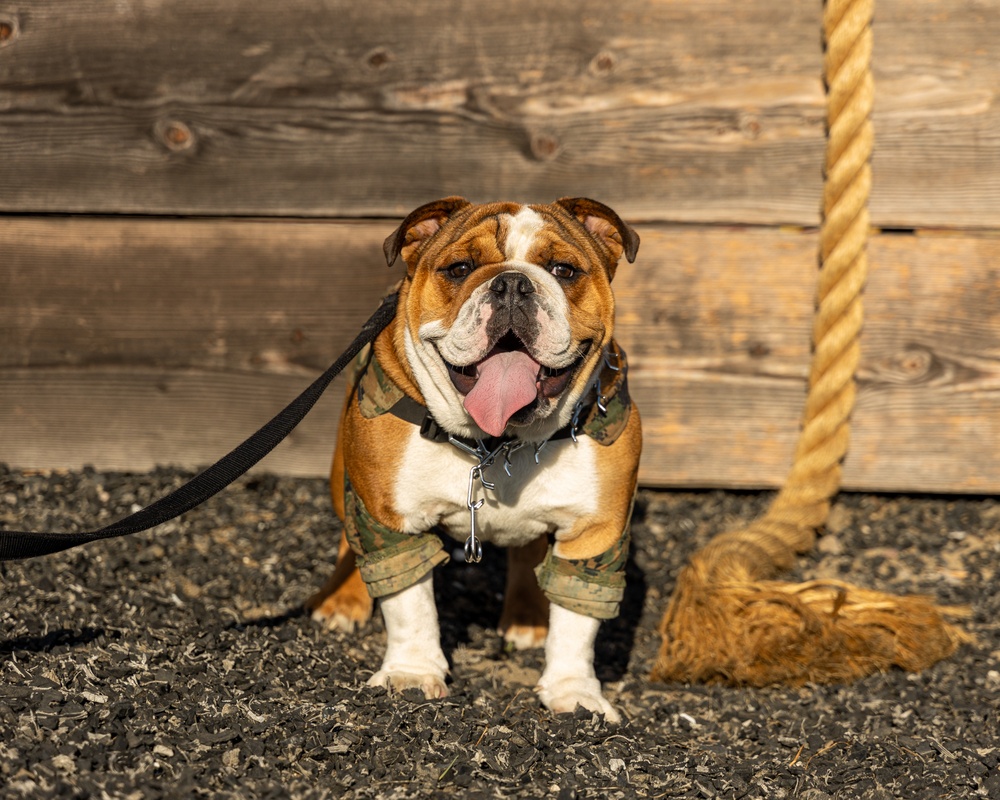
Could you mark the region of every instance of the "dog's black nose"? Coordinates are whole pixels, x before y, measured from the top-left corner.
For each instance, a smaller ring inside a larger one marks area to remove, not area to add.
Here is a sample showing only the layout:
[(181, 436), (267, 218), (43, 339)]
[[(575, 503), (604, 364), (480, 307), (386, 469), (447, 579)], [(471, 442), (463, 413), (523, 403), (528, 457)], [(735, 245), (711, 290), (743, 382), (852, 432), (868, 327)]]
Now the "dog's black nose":
[(534, 293), (535, 289), (529, 277), (523, 273), (516, 271), (511, 271), (500, 274), (493, 279), (489, 287), (491, 291), (499, 297), (513, 300), (516, 295), (526, 295)]

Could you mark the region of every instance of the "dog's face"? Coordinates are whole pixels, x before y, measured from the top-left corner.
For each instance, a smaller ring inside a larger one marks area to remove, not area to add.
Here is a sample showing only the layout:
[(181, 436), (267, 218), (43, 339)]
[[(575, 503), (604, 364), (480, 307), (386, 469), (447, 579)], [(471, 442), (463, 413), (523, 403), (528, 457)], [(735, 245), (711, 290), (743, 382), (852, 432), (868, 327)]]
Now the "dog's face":
[(583, 395), (613, 333), (614, 303), (610, 284), (621, 254), (634, 261), (639, 237), (610, 208), (589, 199), (564, 199), (550, 205), (472, 204), (461, 198), (450, 198), (415, 209), (384, 245), (390, 264), (401, 253), (407, 265), (407, 277), (399, 293), (402, 324), (397, 327), (397, 351), (402, 353), (433, 417), (449, 432), (472, 437), (508, 435), (539, 442), (569, 422), (575, 403)]

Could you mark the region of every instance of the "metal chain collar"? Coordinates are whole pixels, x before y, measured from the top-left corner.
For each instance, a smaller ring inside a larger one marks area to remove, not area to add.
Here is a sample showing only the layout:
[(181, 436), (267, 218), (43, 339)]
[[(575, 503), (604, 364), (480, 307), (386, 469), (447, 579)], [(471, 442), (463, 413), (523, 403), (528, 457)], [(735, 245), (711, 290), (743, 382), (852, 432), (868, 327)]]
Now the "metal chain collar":
[[(469, 563), (479, 563), (482, 558), (482, 544), (477, 535), (477, 513), (485, 503), (485, 497), (475, 498), (477, 482), (484, 490), (495, 491), (496, 484), (487, 480), (483, 473), (502, 457), (504, 470), (508, 478), (512, 476), (512, 454), (530, 443), (512, 439), (503, 441), (490, 450), (483, 439), (475, 440), (475, 447), (449, 434), (448, 443), (479, 461), (470, 469), (466, 504), (470, 514), (470, 531), (464, 545), (465, 560)], [(596, 407), (602, 416), (607, 414), (607, 400), (600, 391), (602, 369), (596, 369), (590, 383), (575, 405), (569, 426), (571, 439), (575, 445), (578, 441), (578, 433), (584, 410), (588, 407), (587, 400), (592, 392), (596, 392)], [(540, 454), (550, 437), (534, 445), (534, 460), (536, 465), (540, 463)], [(602, 356), (605, 367), (618, 373), (621, 368), (611, 363), (606, 348)]]

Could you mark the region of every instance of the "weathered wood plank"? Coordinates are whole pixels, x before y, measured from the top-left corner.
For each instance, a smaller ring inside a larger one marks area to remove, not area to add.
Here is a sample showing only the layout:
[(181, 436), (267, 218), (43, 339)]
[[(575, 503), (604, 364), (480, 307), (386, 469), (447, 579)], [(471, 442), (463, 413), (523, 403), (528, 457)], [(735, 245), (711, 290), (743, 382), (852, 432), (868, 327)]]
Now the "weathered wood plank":
[[(635, 219), (679, 221), (816, 224), (824, 143), (819, 4), (808, 0), (777, 4), (763, 0), (666, 3), (624, 0), (610, 13), (604, 0), (533, 4), (527, 14), (514, 5), (450, 1), (400, 14), (398, 5), (290, 0), (279, 8), (246, 0), (147, 2), (139, 0), (36, 0), (5, 11), (15, 33), (0, 50), (0, 153), (4, 166), (0, 211), (338, 216), (394, 216), (438, 195), (545, 200), (564, 193), (597, 196)], [(994, 101), (1000, 66), (993, 54), (1000, 35), (1000, 1), (884, 0), (878, 8), (875, 63), (877, 83), (874, 219), (877, 224), (991, 226), (1000, 212), (1000, 106)]]
[[(792, 458), (808, 368), (814, 274), (803, 267), (815, 262), (815, 237), (778, 231), (644, 230), (645, 259), (634, 273), (625, 272), (618, 293), (635, 368), (636, 395), (644, 408), (648, 474), (686, 485), (756, 486), (781, 484)], [(1000, 237), (929, 234), (914, 236), (882, 235), (872, 239), (857, 407), (850, 452), (844, 464), (844, 486), (867, 490), (996, 492), (1000, 487), (1000, 466), (994, 450), (1000, 428)]]
[(403, 272), (386, 268), (380, 245), (395, 223), (128, 220), (86, 218), (38, 219), (0, 218), (0, 239), (5, 243), (0, 273), (0, 366), (141, 367), (304, 374), (322, 370), (354, 337), (360, 325)]
[[(57, 367), (0, 369), (0, 461), (11, 466), (78, 469), (88, 465), (126, 471), (148, 471), (161, 464), (197, 468), (213, 463), (273, 417), (309, 383), (309, 376), (99, 366), (87, 369)], [(339, 378), (296, 430), (257, 466), (256, 470), (299, 476), (327, 475), (330, 466), (344, 384)]]
[(876, 87), (874, 121), (876, 141), (873, 164), (872, 220), (883, 227), (960, 226), (996, 227), (1000, 214), (1000, 106), (997, 102), (1000, 73), (997, 48), (1000, 37), (1000, 0), (879, 0), (873, 29), (875, 42), (873, 59)]
[[(0, 54), (0, 139), (7, 177), (0, 187), (0, 209), (23, 211), (321, 215), (394, 215), (435, 197), (455, 192), (477, 198), (549, 199), (553, 193), (594, 195), (629, 205), (629, 213), (659, 219), (665, 211), (699, 219), (705, 204), (710, 218), (761, 220), (815, 215), (822, 147), (820, 55), (816, 42), (817, 6), (802, 1), (780, 10), (765, 2), (678, 4), (625, 1), (610, 15), (604, 1), (535, 3), (527, 15), (508, 5), (453, 1), (400, 15), (399, 5), (289, 0), (280, 10), (249, 0), (159, 3), (37, 0), (17, 13), (19, 34)], [(775, 173), (784, 173), (785, 193), (771, 189)], [(766, 41), (770, 51), (745, 46), (748, 39)], [(693, 21), (711, 21), (692, 38)]]
[[(12, 288), (0, 296), (0, 460), (19, 466), (101, 466), (144, 470), (158, 463), (202, 464), (217, 457), (269, 418), (345, 345), (387, 284), (399, 274), (384, 269), (379, 246), (392, 223), (201, 221), (5, 219), (0, 284)], [(758, 487), (780, 485), (792, 457), (808, 365), (817, 236), (809, 231), (643, 225), (640, 260), (618, 271), (619, 326), (633, 364), (632, 387), (644, 414), (646, 438), (642, 480), (649, 485)], [(844, 479), (849, 488), (916, 491), (1000, 492), (1000, 472), (994, 452), (1000, 424), (1000, 237), (936, 234), (916, 236), (877, 235), (872, 244), (860, 396)], [(291, 474), (323, 474), (327, 469), (340, 392), (335, 390), (290, 442), (265, 462), (264, 468)]]
[[(871, 479), (873, 488), (924, 491), (948, 490), (943, 474), (959, 476), (957, 490), (990, 493), (1000, 492), (1000, 463), (996, 445), (1000, 437), (1000, 236), (965, 237), (931, 233), (916, 236), (882, 236), (875, 239), (870, 252), (874, 268), (866, 292), (866, 320), (862, 340), (864, 356), (859, 372), (860, 392), (853, 437), (855, 443), (845, 465), (845, 476), (863, 488)], [(884, 485), (872, 479), (875, 470), (886, 473)]]

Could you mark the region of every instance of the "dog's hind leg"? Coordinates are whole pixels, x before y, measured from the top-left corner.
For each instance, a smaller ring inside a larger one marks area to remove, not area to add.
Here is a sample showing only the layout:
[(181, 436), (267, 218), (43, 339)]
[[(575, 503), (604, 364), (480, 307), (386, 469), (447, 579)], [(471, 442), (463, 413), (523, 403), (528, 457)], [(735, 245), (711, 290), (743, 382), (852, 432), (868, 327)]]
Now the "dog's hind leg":
[(548, 541), (546, 536), (542, 536), (526, 545), (509, 548), (506, 584), (503, 607), (498, 627), (508, 645), (520, 650), (543, 646), (547, 637), (549, 616), (549, 601), (539, 587), (534, 568), (543, 561), (547, 551)]
[(342, 533), (334, 573), (320, 590), (305, 602), (305, 607), (312, 612), (312, 618), (329, 628), (352, 632), (369, 621), (373, 611), (373, 601), (369, 594), (356, 565), (356, 557)]
[[(312, 614), (313, 619), (331, 629), (352, 632), (369, 622), (373, 612), (373, 603), (356, 565), (356, 557), (342, 529), (335, 570), (322, 588), (306, 601), (305, 606)], [(338, 436), (332, 463), (330, 483), (332, 506), (342, 524), (345, 518), (345, 473), (343, 439)], [(340, 421), (340, 430), (344, 429), (347, 412), (353, 395), (353, 386), (357, 379), (356, 375), (348, 378), (351, 383)]]

